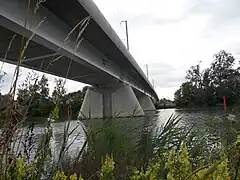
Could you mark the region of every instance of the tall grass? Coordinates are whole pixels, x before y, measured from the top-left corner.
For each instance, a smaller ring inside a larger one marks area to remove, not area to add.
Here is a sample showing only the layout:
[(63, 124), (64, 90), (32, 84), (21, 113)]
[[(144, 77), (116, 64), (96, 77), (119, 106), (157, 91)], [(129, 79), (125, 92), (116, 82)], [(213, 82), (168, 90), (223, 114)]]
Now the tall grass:
[[(20, 72), (20, 68), (24, 60), (30, 43), (35, 35), (34, 31), (29, 38), (14, 34), (6, 51), (3, 62), (4, 63), (8, 56), (8, 54), (12, 47), (11, 47), (17, 36), (21, 39), (21, 44), (19, 48), (20, 49), (14, 72), (12, 83), (8, 95), (8, 102), (4, 108), (0, 113), (2, 127), (0, 139), (0, 179), (40, 179), (45, 177), (49, 177), (49, 173), (54, 173), (54, 168), (58, 168), (61, 159), (68, 147), (66, 144), (66, 140), (71, 132), (68, 132), (68, 123), (65, 127), (64, 132), (64, 139), (60, 155), (56, 165), (52, 161), (52, 153), (50, 147), (50, 141), (52, 137), (52, 128), (51, 121), (47, 121), (45, 131), (40, 140), (39, 145), (33, 145), (32, 141), (34, 134), (32, 133), (27, 135), (27, 132), (24, 131), (24, 124), (27, 118), (29, 108), (32, 103), (34, 95), (37, 89), (33, 89), (29, 90), (30, 98), (26, 99), (20, 103), (16, 98), (18, 87)], [(76, 51), (82, 40), (82, 34), (89, 23), (90, 17), (86, 17), (77, 24), (69, 33), (63, 43), (63, 45), (66, 43), (72, 34), (77, 32), (76, 45), (75, 49), (72, 51)], [(33, 11), (36, 14), (44, 1), (33, 1), (29, 0), (26, 5), (28, 5), (26, 14), (31, 15)], [(28, 87), (36, 87), (36, 85), (39, 80), (38, 76), (31, 77), (31, 74), (22, 85)], [(48, 68), (61, 58), (61, 55), (52, 59), (47, 66)], [(46, 20), (44, 17), (35, 27), (36, 31)], [(31, 22), (29, 17), (27, 17), (25, 25)], [(56, 113), (53, 112), (50, 118), (55, 118)], [(30, 160), (30, 153), (35, 154)], [(52, 164), (52, 168), (48, 168), (50, 164)], [(1, 70), (2, 72), (3, 65), (2, 63)], [(58, 50), (61, 51), (61, 46)], [(68, 71), (65, 75), (68, 76)]]
[[(21, 104), (16, 100), (17, 84), (19, 80), (19, 71), (25, 56), (28, 46), (35, 34), (34, 32), (30, 38), (21, 37), (22, 42), (11, 88), (8, 95), (8, 102), (5, 107), (0, 113), (1, 120), (3, 125), (0, 138), (0, 179), (14, 179), (18, 180), (23, 179), (31, 180), (40, 179), (52, 179), (57, 180), (74, 179), (102, 179), (106, 180), (113, 179), (202, 179), (240, 179), (238, 170), (240, 162), (239, 140), (236, 138), (239, 134), (239, 122), (230, 122), (227, 118), (221, 123), (214, 118), (206, 124), (206, 130), (204, 134), (200, 134), (198, 130), (190, 126), (183, 126), (178, 123), (182, 120), (178, 117), (171, 116), (163, 126), (157, 129), (155, 122), (147, 123), (141, 120), (133, 126), (129, 126), (129, 123), (120, 122), (116, 119), (110, 119), (92, 123), (89, 121), (84, 124), (80, 123), (72, 129), (70, 127), (72, 121), (66, 121), (63, 129), (62, 142), (58, 156), (54, 158), (50, 144), (51, 144), (53, 129), (51, 119), (58, 119), (58, 101), (46, 124), (45, 129), (38, 143), (34, 142), (35, 137), (33, 125), (26, 132), (24, 129), (24, 123), (27, 117), (28, 111), (33, 99), (25, 99), (25, 103)], [(63, 44), (67, 42), (72, 33), (78, 29), (75, 52), (82, 40), (81, 35), (86, 28), (90, 18), (88, 17), (79, 22), (67, 36)], [(79, 134), (84, 131), (86, 139), (74, 158), (69, 158), (69, 150), (74, 143)], [(39, 81), (38, 77), (30, 78), (25, 83), (26, 86), (33, 85)], [(35, 14), (40, 7), (41, 1), (36, 1), (34, 12)], [(5, 59), (16, 36), (14, 35), (5, 54)], [(62, 57), (59, 56), (52, 59), (47, 68)], [(69, 137), (76, 132), (76, 136), (70, 142)], [(46, 19), (43, 19), (36, 28), (39, 28)], [(29, 7), (32, 7), (32, 1), (29, 1)], [(218, 132), (218, 128), (224, 129)], [(34, 89), (31, 93), (34, 95)], [(128, 119), (124, 121), (132, 121)]]
[[(111, 154), (111, 158), (114, 163), (113, 177), (116, 179), (125, 179), (143, 174), (150, 173), (154, 167), (157, 168), (158, 179), (166, 179), (170, 171), (168, 165), (172, 150), (174, 150), (174, 157), (178, 158), (180, 155), (183, 148), (187, 148), (188, 155), (186, 157), (191, 167), (189, 170), (192, 174), (196, 173), (201, 169), (207, 170), (201, 173), (203, 174), (208, 172), (208, 170), (214, 172), (221, 167), (217, 166), (222, 163), (222, 153), (226, 153), (227, 156), (232, 156), (230, 152), (226, 151), (226, 147), (223, 142), (226, 141), (217, 134), (213, 132), (208, 132), (207, 129), (211, 127), (209, 124), (205, 126), (206, 130), (204, 134), (196, 128), (189, 126), (180, 126), (179, 122), (182, 118), (171, 116), (165, 124), (165, 125), (158, 129), (154, 129), (154, 123), (146, 124), (139, 122), (140, 126), (136, 127), (126, 127), (124, 122), (120, 122), (116, 119), (110, 119), (93, 123), (94, 124), (87, 122), (87, 128), (85, 131), (87, 137), (80, 158), (74, 161), (73, 168), (70, 172), (63, 169), (68, 175), (74, 172), (82, 173), (80, 174), (86, 179), (100, 179), (102, 167), (104, 161), (104, 157), (109, 157)], [(231, 144), (231, 149), (236, 149), (234, 145), (236, 141)], [(184, 143), (186, 146), (182, 147)], [(179, 159), (179, 161), (185, 161), (183, 160)], [(229, 163), (228, 165), (232, 167)]]

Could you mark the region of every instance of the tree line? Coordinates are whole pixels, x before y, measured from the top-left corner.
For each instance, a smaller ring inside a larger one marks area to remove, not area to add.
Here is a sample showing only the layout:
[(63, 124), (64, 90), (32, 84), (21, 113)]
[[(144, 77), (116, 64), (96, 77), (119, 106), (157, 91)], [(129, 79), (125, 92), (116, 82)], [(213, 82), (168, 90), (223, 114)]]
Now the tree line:
[[(44, 75), (40, 78), (35, 78), (36, 74), (29, 73), (27, 77), (23, 83), (19, 86), (17, 94), (16, 101), (24, 108), (28, 108), (28, 113), (29, 111), (28, 117), (34, 117), (38, 116), (43, 117), (48, 117), (58, 102), (59, 111), (61, 116), (62, 113), (67, 114), (67, 107), (68, 103), (70, 104), (72, 113), (76, 113), (79, 111), (83, 101), (87, 87), (85, 87), (81, 90), (75, 92), (67, 93), (65, 86), (65, 81), (62, 79), (55, 79), (55, 85), (52, 94), (50, 94), (49, 82), (48, 78)], [(2, 95), (0, 92), (0, 110), (4, 110), (5, 106), (8, 101), (8, 94)]]
[(240, 62), (237, 62), (233, 55), (229, 53), (224, 50), (222, 50), (213, 56), (213, 60), (209, 67), (205, 69), (201, 69), (201, 62), (195, 66), (191, 66), (190, 68), (186, 73), (186, 80), (174, 94), (174, 99), (177, 107), (182, 107), (205, 106), (216, 106), (223, 103), (223, 96), (225, 96), (227, 100), (227, 104), (230, 106), (235, 104), (240, 103)]

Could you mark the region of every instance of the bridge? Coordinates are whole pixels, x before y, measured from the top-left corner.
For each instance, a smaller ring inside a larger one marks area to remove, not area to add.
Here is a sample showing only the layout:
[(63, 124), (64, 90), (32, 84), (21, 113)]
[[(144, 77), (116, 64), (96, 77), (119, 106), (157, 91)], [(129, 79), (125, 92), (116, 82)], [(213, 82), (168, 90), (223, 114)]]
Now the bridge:
[(137, 63), (94, 3), (90, 0), (47, 0), (42, 2), (39, 0), (23, 1), (25, 0), (0, 0), (0, 60), (13, 64), (17, 64), (19, 59), (22, 45), (22, 37), (28, 38), (25, 44), (26, 50), (21, 65), (25, 67), (91, 85), (87, 91), (81, 108), (79, 114), (79, 118), (100, 118), (118, 116), (118, 117), (137, 116), (141, 116), (148, 111), (154, 111), (155, 109), (152, 101), (158, 100), (157, 94), (149, 81)]

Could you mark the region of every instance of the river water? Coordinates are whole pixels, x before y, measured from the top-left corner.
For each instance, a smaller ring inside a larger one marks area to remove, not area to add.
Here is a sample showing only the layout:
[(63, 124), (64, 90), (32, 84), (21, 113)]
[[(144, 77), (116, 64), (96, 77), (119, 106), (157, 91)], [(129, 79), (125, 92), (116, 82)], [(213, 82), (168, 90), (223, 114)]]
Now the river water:
[[(142, 128), (147, 124), (151, 123), (151, 127), (157, 129), (164, 125), (171, 115), (178, 116), (181, 120), (182, 123), (187, 123), (201, 128), (201, 123), (203, 123), (207, 118), (219, 116), (224, 113), (222, 110), (216, 109), (194, 110), (169, 109), (168, 109), (161, 109), (163, 110), (158, 110), (156, 114), (148, 114), (144, 117), (115, 119), (121, 126), (123, 131), (127, 131), (124, 133), (133, 133), (132, 129), (138, 129), (139, 134), (141, 134)], [(72, 120), (70, 123), (69, 133), (75, 128), (77, 129), (69, 136), (68, 143), (69, 144), (73, 143), (69, 149), (69, 154), (74, 155), (79, 151), (83, 144), (85, 140), (85, 134), (82, 128), (81, 124), (86, 125), (92, 125), (102, 123), (103, 120), (87, 120), (83, 122), (76, 120)], [(64, 131), (64, 127), (65, 121), (57, 122), (52, 123), (53, 135), (51, 142), (51, 147), (53, 154), (57, 156), (59, 151), (62, 144), (63, 137)], [(44, 124), (39, 123), (34, 125), (34, 137), (36, 143), (44, 132), (45, 127)]]

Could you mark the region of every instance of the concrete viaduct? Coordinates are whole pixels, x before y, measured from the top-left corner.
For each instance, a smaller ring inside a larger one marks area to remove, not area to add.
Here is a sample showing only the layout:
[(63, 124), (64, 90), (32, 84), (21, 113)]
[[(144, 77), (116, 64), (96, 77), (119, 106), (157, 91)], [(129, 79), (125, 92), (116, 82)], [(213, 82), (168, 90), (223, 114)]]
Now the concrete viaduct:
[[(28, 45), (22, 62), (22, 66), (91, 85), (87, 91), (81, 108), (79, 114), (79, 118), (101, 118), (117, 116), (120, 117), (137, 116), (141, 116), (148, 111), (154, 111), (155, 109), (152, 101), (158, 100), (157, 94), (141, 69), (107, 21), (92, 0), (47, 0), (42, 2), (39, 0), (34, 1), (20, 0), (0, 0), (0, 60), (13, 64), (17, 63), (21, 46), (21, 38), (23, 36), (31, 40)], [(82, 33), (81, 26), (87, 24), (86, 28)]]

